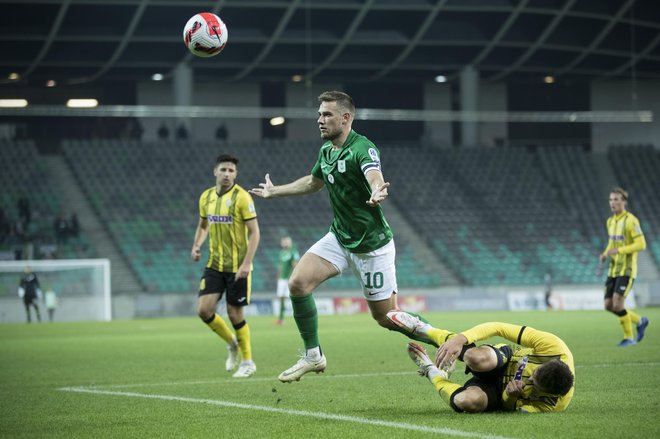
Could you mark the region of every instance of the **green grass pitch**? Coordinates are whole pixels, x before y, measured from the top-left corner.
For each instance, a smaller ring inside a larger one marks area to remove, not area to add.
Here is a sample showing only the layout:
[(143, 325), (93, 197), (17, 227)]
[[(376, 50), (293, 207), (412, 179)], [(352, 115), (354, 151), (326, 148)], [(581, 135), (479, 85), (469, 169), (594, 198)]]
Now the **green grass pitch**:
[[(424, 313), (434, 325), (453, 330), (466, 329), (474, 324), (494, 320), (523, 324), (557, 333), (572, 349), (576, 363), (576, 394), (566, 413), (529, 415), (506, 413), (470, 415), (451, 412), (427, 381), (418, 376), (405, 350), (406, 337), (379, 328), (368, 315), (322, 316), (319, 322), (322, 346), (329, 360), (326, 374), (305, 376), (299, 383), (280, 384), (275, 377), (296, 360), (297, 350), (302, 347), (293, 319), (288, 319), (283, 327), (274, 326), (272, 317), (250, 317), (253, 350), (258, 369), (256, 376), (242, 380), (232, 379), (224, 369), (226, 346), (193, 315), (189, 318), (77, 323), (8, 324), (0, 326), (0, 437), (100, 437), (337, 438), (495, 437), (504, 438), (660, 438), (660, 308), (640, 310), (651, 319), (645, 340), (635, 347), (615, 348), (621, 336), (617, 319), (603, 311), (577, 312), (480, 312)], [(465, 380), (462, 370), (457, 369), (453, 380)]]

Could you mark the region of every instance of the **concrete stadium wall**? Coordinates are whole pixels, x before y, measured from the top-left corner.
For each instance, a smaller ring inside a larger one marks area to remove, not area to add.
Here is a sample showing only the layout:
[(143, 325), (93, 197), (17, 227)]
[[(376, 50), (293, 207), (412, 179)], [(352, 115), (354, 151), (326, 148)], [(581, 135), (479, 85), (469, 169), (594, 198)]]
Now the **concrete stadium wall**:
[[(544, 285), (520, 287), (455, 287), (406, 290), (398, 299), (400, 308), (418, 312), (431, 311), (524, 310), (545, 310)], [(112, 298), (112, 320), (185, 316), (196, 318), (196, 295), (188, 293), (175, 294), (143, 294), (135, 296), (117, 295)], [(322, 291), (315, 293), (319, 314), (342, 314), (368, 311), (359, 290)], [(602, 309), (602, 285), (556, 285), (552, 291), (560, 297), (564, 309)], [(55, 314), (55, 322), (93, 320), (102, 320), (103, 314), (98, 302), (83, 298), (62, 298)], [(626, 303), (630, 307), (660, 306), (660, 282), (638, 282)], [(0, 299), (0, 323), (25, 323), (25, 311), (21, 300), (17, 297)], [(274, 294), (256, 292), (252, 297), (252, 304), (246, 308), (246, 315), (273, 315), (279, 308)], [(47, 313), (41, 303), (42, 321), (47, 321)], [(225, 312), (220, 304), (220, 313)]]
[(592, 124), (592, 144), (594, 152), (605, 152), (610, 145), (623, 144), (653, 144), (656, 148), (660, 148), (660, 81), (637, 81), (635, 95), (631, 81), (608, 81), (606, 82), (594, 82), (591, 86), (591, 111), (632, 111), (651, 110), (654, 114), (654, 121), (650, 123), (608, 123)]

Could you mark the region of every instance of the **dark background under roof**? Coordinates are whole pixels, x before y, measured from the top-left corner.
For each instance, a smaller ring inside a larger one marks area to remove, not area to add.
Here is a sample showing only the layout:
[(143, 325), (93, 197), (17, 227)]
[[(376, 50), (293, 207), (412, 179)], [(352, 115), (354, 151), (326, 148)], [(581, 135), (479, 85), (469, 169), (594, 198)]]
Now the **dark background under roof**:
[[(440, 74), (453, 78), (464, 65), (475, 65), (483, 79), (494, 81), (529, 81), (548, 75), (576, 81), (615, 78), (660, 79), (660, 2), (656, 0), (416, 0), (399, 1), (385, 0), (230, 0), (208, 1), (158, 0), (35, 0), (7, 1), (0, 1), (0, 40), (3, 54), (0, 60), (0, 78), (7, 78), (12, 71), (21, 74), (24, 83), (37, 84), (52, 78), (62, 84), (104, 81), (145, 81), (158, 72), (168, 75), (179, 62), (190, 62), (195, 69), (196, 81), (215, 80), (238, 81), (287, 81), (297, 73), (318, 82), (426, 81)], [(212, 59), (198, 59), (189, 55), (182, 42), (182, 27), (194, 13), (217, 10), (229, 28), (229, 42), (223, 53)]]

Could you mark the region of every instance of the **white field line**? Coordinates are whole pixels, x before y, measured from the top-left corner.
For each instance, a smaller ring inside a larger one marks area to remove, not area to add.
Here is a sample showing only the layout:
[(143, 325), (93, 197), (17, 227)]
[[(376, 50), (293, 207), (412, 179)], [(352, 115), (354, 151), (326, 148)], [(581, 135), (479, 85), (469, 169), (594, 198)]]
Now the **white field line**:
[(506, 437), (469, 432), (447, 428), (439, 428), (403, 423), (379, 420), (336, 414), (285, 409), (219, 400), (194, 398), (166, 395), (149, 394), (93, 389), (81, 387), (67, 387), (59, 389), (60, 391), (116, 396), (174, 401), (190, 403), (205, 404), (249, 410), (276, 413), (291, 416), (301, 416), (336, 421), (378, 426), (406, 430), (460, 437), (492, 439), (511, 439)]
[[(198, 385), (224, 383), (224, 382), (235, 383), (262, 382), (275, 382), (279, 383), (275, 375), (268, 377), (251, 377), (247, 379), (223, 378), (208, 380), (185, 381), (173, 382), (125, 384), (104, 384), (84, 386), (86, 388), (128, 388), (135, 387), (158, 386)], [(385, 372), (375, 373), (353, 374), (339, 374), (333, 375), (323, 374), (322, 379), (337, 378), (353, 378), (376, 377), (404, 375), (416, 375), (415, 371), (408, 371), (406, 372)], [(316, 375), (309, 375), (305, 377), (306, 380), (311, 379), (322, 378)]]
[[(128, 384), (108, 384), (88, 385), (83, 387), (88, 389), (109, 388), (119, 389), (124, 388), (151, 387), (160, 387), (186, 385), (200, 385), (224, 383), (233, 383), (238, 384), (258, 382), (277, 382), (275, 376), (269, 377), (252, 377), (248, 379), (239, 380), (232, 378), (222, 378), (207, 380), (199, 380), (168, 382), (138, 383)], [(343, 379), (390, 376), (417, 375), (413, 370), (408, 372), (386, 372), (355, 374), (338, 374), (330, 375), (326, 374), (322, 376), (311, 375), (305, 378), (305, 380), (318, 378), (327, 379)], [(660, 362), (629, 362), (625, 363), (609, 363), (578, 365), (575, 367), (579, 369), (586, 368), (625, 367), (652, 367), (660, 365)]]

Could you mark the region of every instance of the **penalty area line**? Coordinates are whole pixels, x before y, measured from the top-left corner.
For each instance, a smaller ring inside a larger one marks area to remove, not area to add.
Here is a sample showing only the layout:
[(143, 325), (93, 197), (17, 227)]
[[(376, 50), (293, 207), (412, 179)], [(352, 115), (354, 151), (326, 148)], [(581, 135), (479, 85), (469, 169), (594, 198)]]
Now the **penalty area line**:
[(82, 387), (64, 387), (57, 390), (68, 392), (115, 396), (161, 400), (201, 404), (205, 404), (249, 410), (266, 412), (336, 421), (393, 428), (405, 430), (439, 434), (458, 437), (493, 439), (512, 439), (505, 437), (464, 431), (447, 428), (440, 428), (388, 421), (378, 420), (345, 415), (270, 407), (219, 400), (195, 398), (167, 395), (149, 394), (93, 389)]

